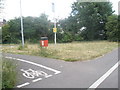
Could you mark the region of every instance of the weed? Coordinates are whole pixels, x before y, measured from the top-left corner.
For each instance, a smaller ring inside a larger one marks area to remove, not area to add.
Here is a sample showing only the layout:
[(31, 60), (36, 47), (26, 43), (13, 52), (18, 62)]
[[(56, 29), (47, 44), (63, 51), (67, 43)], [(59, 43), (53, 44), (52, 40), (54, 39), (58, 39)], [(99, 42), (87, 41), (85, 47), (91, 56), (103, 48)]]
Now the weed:
[(9, 60), (5, 59), (3, 59), (2, 72), (2, 86), (3, 90), (5, 88), (13, 88), (16, 83), (16, 79), (17, 73), (15, 68), (17, 67), (14, 65), (13, 66), (13, 62)]
[(2, 60), (0, 55), (0, 90), (2, 89)]
[(48, 47), (40, 47), (40, 55), (46, 57), (50, 57), (54, 55), (54, 54), (58, 52), (55, 50), (49, 50)]
[(20, 44), (18, 48), (18, 50), (23, 50), (23, 46)]
[(94, 42), (90, 41), (92, 42), (79, 42), (65, 43), (61, 43), (56, 45), (52, 44), (49, 44), (49, 46), (45, 48), (38, 46), (38, 44), (27, 44), (25, 48), (23, 50), (21, 46), (17, 47), (19, 48), (18, 50), (15, 46), (14, 48), (6, 47), (3, 48), (3, 52), (9, 53), (20, 54), (24, 54), (33, 55), (47, 57), (52, 58), (59, 59), (67, 61), (85, 60), (89, 60), (103, 55), (109, 52), (118, 47), (118, 43), (114, 42), (102, 41), (92, 41)]
[(23, 48), (23, 45), (21, 43), (18, 47), (18, 50), (23, 50), (27, 48), (28, 48), (28, 44), (25, 44)]
[(77, 60), (72, 58), (68, 58), (63, 60), (66, 60), (64, 61), (72, 62), (79, 61)]
[(41, 47), (40, 50), (40, 55), (46, 57), (49, 55), (48, 51), (46, 47)]

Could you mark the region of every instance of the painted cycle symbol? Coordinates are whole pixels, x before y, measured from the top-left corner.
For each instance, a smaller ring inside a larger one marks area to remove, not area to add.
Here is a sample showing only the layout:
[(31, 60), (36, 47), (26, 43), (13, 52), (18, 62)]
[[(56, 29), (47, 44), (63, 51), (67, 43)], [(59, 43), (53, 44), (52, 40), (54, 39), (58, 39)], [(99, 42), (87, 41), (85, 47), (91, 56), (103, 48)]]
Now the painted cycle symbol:
[(22, 73), (23, 71), (23, 76), (27, 78), (34, 79), (36, 77), (40, 77), (41, 76), (45, 77), (45, 78), (49, 76), (48, 74), (42, 71), (38, 70), (36, 71), (32, 69), (28, 69), (28, 70), (21, 69)]

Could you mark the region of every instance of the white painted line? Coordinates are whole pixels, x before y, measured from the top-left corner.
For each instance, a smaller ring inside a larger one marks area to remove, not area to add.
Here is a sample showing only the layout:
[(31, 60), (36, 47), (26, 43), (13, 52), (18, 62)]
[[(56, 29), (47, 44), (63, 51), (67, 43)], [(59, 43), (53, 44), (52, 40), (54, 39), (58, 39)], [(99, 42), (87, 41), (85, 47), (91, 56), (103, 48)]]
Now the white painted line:
[(49, 75), (44, 78), (48, 78), (54, 75)]
[(12, 57), (11, 57), (6, 57), (4, 58), (13, 59)]
[(21, 87), (31, 84), (28, 82), (25, 83), (17, 86), (17, 88), (21, 88)]
[[(31, 82), (36, 82), (42, 80), (42, 78), (39, 78), (34, 80)], [(44, 78), (48, 78), (54, 75), (49, 75)]]
[[(42, 80), (42, 78), (37, 78), (39, 79), (32, 80), (32, 82), (36, 82)], [(54, 75), (49, 75), (44, 78), (48, 78)]]
[(119, 64), (120, 66), (120, 61), (119, 61), (111, 68), (101, 77), (94, 83), (88, 88), (96, 88), (109, 76), (117, 67), (118, 69)]
[(62, 72), (57, 70), (56, 70), (49, 67), (44, 66), (40, 64), (39, 64), (29, 61), (21, 59), (14, 58), (10, 57), (6, 57), (4, 58), (12, 59), (24, 62), (38, 66), (46, 69), (52, 71), (56, 73), (54, 74), (58, 74)]
[(31, 82), (36, 82), (42, 80), (42, 78), (39, 78), (34, 80)]
[[(20, 61), (24, 62), (38, 66), (46, 69), (51, 71), (56, 72), (53, 74), (58, 74), (62, 72), (57, 70), (56, 70), (49, 67), (44, 66), (40, 64), (39, 64), (29, 61), (21, 59), (9, 57), (4, 57), (6, 58)], [(20, 88), (30, 84), (31, 83), (27, 82), (26, 83), (16, 86), (19, 88)], [(42, 80), (42, 78), (37, 78), (39, 79), (32, 80), (32, 82), (36, 82)], [(44, 78), (48, 78), (54, 75), (49, 75)]]

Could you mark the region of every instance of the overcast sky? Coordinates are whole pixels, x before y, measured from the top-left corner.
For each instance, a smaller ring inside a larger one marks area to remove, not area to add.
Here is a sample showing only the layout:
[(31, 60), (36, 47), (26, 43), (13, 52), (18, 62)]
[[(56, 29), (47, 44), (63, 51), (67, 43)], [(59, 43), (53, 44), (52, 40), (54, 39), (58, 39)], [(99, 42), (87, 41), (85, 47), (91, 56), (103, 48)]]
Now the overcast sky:
[[(57, 18), (59, 15), (59, 19), (64, 18), (68, 16), (69, 16), (69, 15), (71, 11), (71, 4), (75, 1), (77, 0), (21, 0), (22, 2), (22, 15), (25, 16), (40, 16), (41, 13), (44, 13), (50, 16), (51, 19), (53, 17), (52, 8), (52, 4), (50, 3), (54, 2), (55, 4), (55, 9)], [(15, 17), (19, 17), (20, 15), (20, 0), (6, 0), (6, 2), (4, 14), (4, 18), (8, 19), (7, 20), (11, 19)], [(117, 11), (115, 12), (117, 15), (118, 11), (118, 1), (120, 1), (120, 0), (110, 0), (113, 4), (113, 10)]]

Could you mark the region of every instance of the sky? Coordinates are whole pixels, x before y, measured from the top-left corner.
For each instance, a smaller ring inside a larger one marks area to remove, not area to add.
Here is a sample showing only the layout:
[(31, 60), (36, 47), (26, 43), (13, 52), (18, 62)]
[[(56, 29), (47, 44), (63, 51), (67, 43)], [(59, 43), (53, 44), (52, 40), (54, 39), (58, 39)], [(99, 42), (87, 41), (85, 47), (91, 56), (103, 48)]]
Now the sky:
[[(26, 17), (27, 16), (38, 16), (36, 17), (40, 16), (41, 13), (45, 13), (45, 14), (49, 15), (49, 18), (52, 19), (54, 15), (53, 16), (52, 8), (52, 4), (50, 3), (54, 2), (55, 3), (55, 7), (56, 17), (60, 19), (67, 18), (69, 15), (71, 11), (71, 6), (74, 1), (77, 1), (75, 0), (21, 0), (22, 4), (22, 15)], [(7, 20), (12, 19), (16, 17), (19, 17), (20, 15), (20, 0), (6, 0), (5, 2), (4, 17)], [(113, 4), (113, 10), (117, 11), (115, 13), (116, 15), (118, 12), (118, 1), (120, 1), (120, 0), (110, 0)]]

